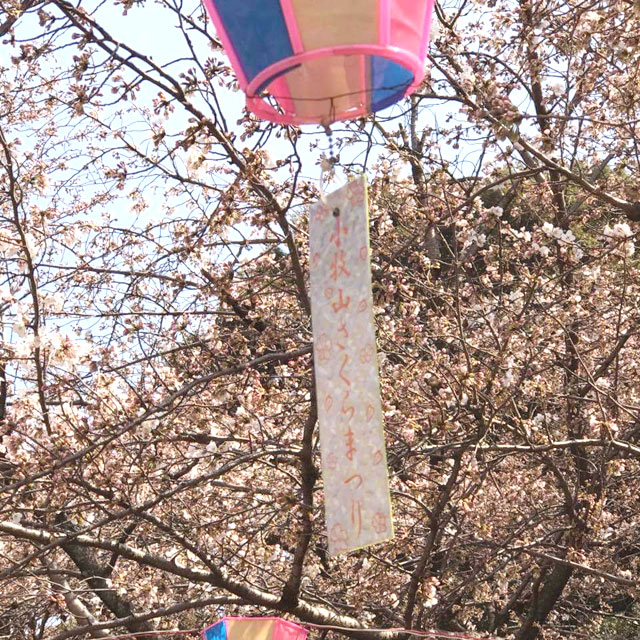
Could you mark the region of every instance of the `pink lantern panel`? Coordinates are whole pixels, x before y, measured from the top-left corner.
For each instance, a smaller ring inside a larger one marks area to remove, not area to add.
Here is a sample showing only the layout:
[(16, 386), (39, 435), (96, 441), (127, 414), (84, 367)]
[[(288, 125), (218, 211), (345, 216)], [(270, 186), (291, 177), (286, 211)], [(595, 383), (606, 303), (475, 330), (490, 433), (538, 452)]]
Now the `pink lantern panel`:
[(203, 0), (233, 67), (241, 87), (247, 93), (247, 107), (260, 117), (285, 124), (324, 123), (360, 117), (387, 107), (415, 91), (422, 81), (434, 0), (241, 0)]

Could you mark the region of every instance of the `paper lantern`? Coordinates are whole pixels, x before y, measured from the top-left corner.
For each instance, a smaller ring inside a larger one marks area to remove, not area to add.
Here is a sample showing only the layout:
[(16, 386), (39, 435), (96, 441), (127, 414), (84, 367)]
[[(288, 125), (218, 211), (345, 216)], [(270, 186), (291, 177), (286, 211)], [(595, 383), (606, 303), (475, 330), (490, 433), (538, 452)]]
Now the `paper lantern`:
[(202, 640), (305, 640), (308, 633), (307, 629), (289, 621), (275, 617), (225, 617), (201, 632)]
[(261, 118), (285, 124), (317, 123), (327, 125), (333, 121), (357, 118), (385, 108), (415, 91), (422, 81), (434, 0), (203, 0), (247, 99), (247, 107)]

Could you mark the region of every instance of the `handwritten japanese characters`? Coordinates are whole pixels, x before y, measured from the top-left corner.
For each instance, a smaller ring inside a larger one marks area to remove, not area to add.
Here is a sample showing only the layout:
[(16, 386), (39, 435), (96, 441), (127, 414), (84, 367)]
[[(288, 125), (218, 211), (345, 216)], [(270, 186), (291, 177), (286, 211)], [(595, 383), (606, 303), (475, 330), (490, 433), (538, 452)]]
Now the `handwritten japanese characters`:
[(393, 533), (376, 352), (371, 293), (366, 180), (361, 178), (351, 182), (312, 207), (310, 213), (310, 232), (311, 291), (315, 368), (329, 554), (334, 555), (390, 539)]

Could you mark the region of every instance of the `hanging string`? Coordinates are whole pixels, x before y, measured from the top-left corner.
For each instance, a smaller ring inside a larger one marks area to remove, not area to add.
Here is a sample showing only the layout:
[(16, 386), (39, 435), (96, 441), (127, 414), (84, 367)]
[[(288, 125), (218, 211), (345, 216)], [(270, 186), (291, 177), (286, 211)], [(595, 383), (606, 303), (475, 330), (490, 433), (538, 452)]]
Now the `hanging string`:
[(329, 153), (329, 157), (328, 159), (331, 164), (333, 164), (338, 161), (334, 154), (333, 139), (333, 132), (329, 124), (324, 126), (325, 133), (328, 137)]
[(334, 169), (335, 160), (333, 153), (333, 140), (331, 128), (327, 125), (324, 125), (325, 132), (329, 141), (329, 156), (322, 157), (321, 162), (321, 172), (319, 184), (320, 200), (326, 205), (325, 184), (325, 176), (329, 176), (329, 180)]
[(334, 121), (336, 116), (336, 110), (333, 96), (330, 100), (330, 107), (328, 119), (323, 125), (324, 131), (328, 139), (328, 157), (323, 157), (321, 161), (320, 192), (320, 200), (326, 205), (325, 193), (324, 189), (325, 175), (327, 174), (331, 177), (338, 159), (334, 152), (333, 139), (333, 132), (331, 128), (330, 123)]

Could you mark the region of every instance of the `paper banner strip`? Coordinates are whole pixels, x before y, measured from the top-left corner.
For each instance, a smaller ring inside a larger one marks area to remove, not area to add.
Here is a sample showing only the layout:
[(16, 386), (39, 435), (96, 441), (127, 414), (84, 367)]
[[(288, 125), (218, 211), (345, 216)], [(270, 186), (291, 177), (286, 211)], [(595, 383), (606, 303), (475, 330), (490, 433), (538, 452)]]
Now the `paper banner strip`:
[(330, 556), (393, 538), (393, 529), (377, 363), (377, 356), (372, 307), (366, 180), (360, 177), (311, 207), (309, 228), (312, 315), (314, 343), (314, 355), (328, 544)]

